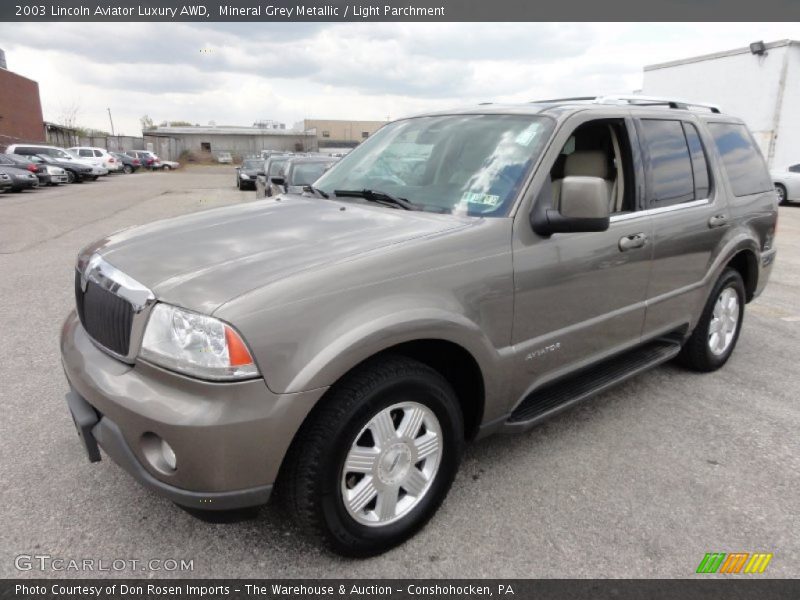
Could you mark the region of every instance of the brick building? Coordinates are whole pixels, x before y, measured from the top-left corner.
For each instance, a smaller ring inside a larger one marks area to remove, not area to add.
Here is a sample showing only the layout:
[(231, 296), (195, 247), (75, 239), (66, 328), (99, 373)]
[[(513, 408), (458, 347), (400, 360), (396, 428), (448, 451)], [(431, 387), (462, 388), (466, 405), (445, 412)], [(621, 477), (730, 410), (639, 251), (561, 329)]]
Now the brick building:
[(0, 60), (0, 149), (15, 142), (41, 142), (45, 141), (44, 125), (38, 83), (25, 77), (21, 76), (6, 69), (4, 60)]

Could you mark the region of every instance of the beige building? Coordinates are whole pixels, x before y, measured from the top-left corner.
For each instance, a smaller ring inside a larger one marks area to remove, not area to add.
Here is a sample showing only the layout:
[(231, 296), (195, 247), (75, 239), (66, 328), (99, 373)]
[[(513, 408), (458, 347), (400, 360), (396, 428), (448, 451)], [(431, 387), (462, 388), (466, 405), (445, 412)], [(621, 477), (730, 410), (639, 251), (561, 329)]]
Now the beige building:
[(320, 148), (343, 147), (354, 147), (374, 133), (381, 127), (386, 124), (386, 121), (364, 121), (317, 119), (305, 119), (295, 125), (295, 129), (308, 132), (314, 132)]

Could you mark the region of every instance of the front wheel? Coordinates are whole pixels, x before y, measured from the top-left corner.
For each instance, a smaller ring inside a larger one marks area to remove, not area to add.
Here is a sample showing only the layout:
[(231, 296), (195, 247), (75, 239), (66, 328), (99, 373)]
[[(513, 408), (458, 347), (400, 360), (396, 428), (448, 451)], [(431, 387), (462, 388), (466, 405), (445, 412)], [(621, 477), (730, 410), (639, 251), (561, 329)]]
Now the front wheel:
[(784, 205), (788, 203), (787, 196), (787, 191), (784, 185), (780, 184), (775, 184), (775, 190), (778, 196), (779, 204)]
[(684, 345), (679, 356), (679, 361), (687, 367), (697, 371), (706, 372), (717, 370), (726, 363), (733, 351), (738, 340), (744, 315), (745, 289), (741, 275), (733, 269), (725, 269), (713, 289), (698, 323), (689, 339)]
[(439, 373), (419, 362), (398, 355), (371, 360), (335, 385), (298, 433), (288, 454), (279, 479), (278, 492), (286, 506), (306, 532), (319, 539), (334, 552), (347, 556), (372, 556), (383, 552), (405, 541), (425, 525), (445, 498), (459, 465), (464, 440), (463, 418), (454, 391)]
[(124, 165), (123, 170), (124, 173), (127, 174), (131, 174), (133, 173), (133, 169), (131, 165)]

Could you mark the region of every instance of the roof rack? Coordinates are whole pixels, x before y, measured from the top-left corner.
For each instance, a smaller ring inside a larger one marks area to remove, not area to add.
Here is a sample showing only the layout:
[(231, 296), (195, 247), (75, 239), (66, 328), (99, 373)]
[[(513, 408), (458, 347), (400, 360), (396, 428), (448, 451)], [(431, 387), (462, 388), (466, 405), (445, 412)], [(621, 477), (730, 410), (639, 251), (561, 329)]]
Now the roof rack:
[(626, 104), (642, 106), (665, 106), (672, 109), (692, 110), (697, 108), (706, 109), (713, 113), (720, 113), (721, 109), (718, 105), (706, 103), (682, 100), (671, 98), (656, 97), (636, 95), (607, 95), (603, 96), (594, 96), (572, 97), (553, 99), (531, 101), (533, 103), (587, 102), (597, 104)]

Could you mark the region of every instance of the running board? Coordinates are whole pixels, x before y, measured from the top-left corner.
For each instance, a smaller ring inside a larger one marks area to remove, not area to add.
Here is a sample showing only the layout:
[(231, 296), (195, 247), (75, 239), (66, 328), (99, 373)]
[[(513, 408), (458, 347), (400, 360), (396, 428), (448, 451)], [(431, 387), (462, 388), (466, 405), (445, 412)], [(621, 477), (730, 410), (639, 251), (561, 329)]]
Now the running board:
[(642, 372), (667, 361), (674, 357), (680, 352), (681, 346), (677, 340), (665, 338), (658, 339), (586, 368), (577, 373), (546, 385), (528, 395), (512, 413), (505, 425), (506, 430), (524, 430), (566, 409), (579, 402), (606, 390)]

